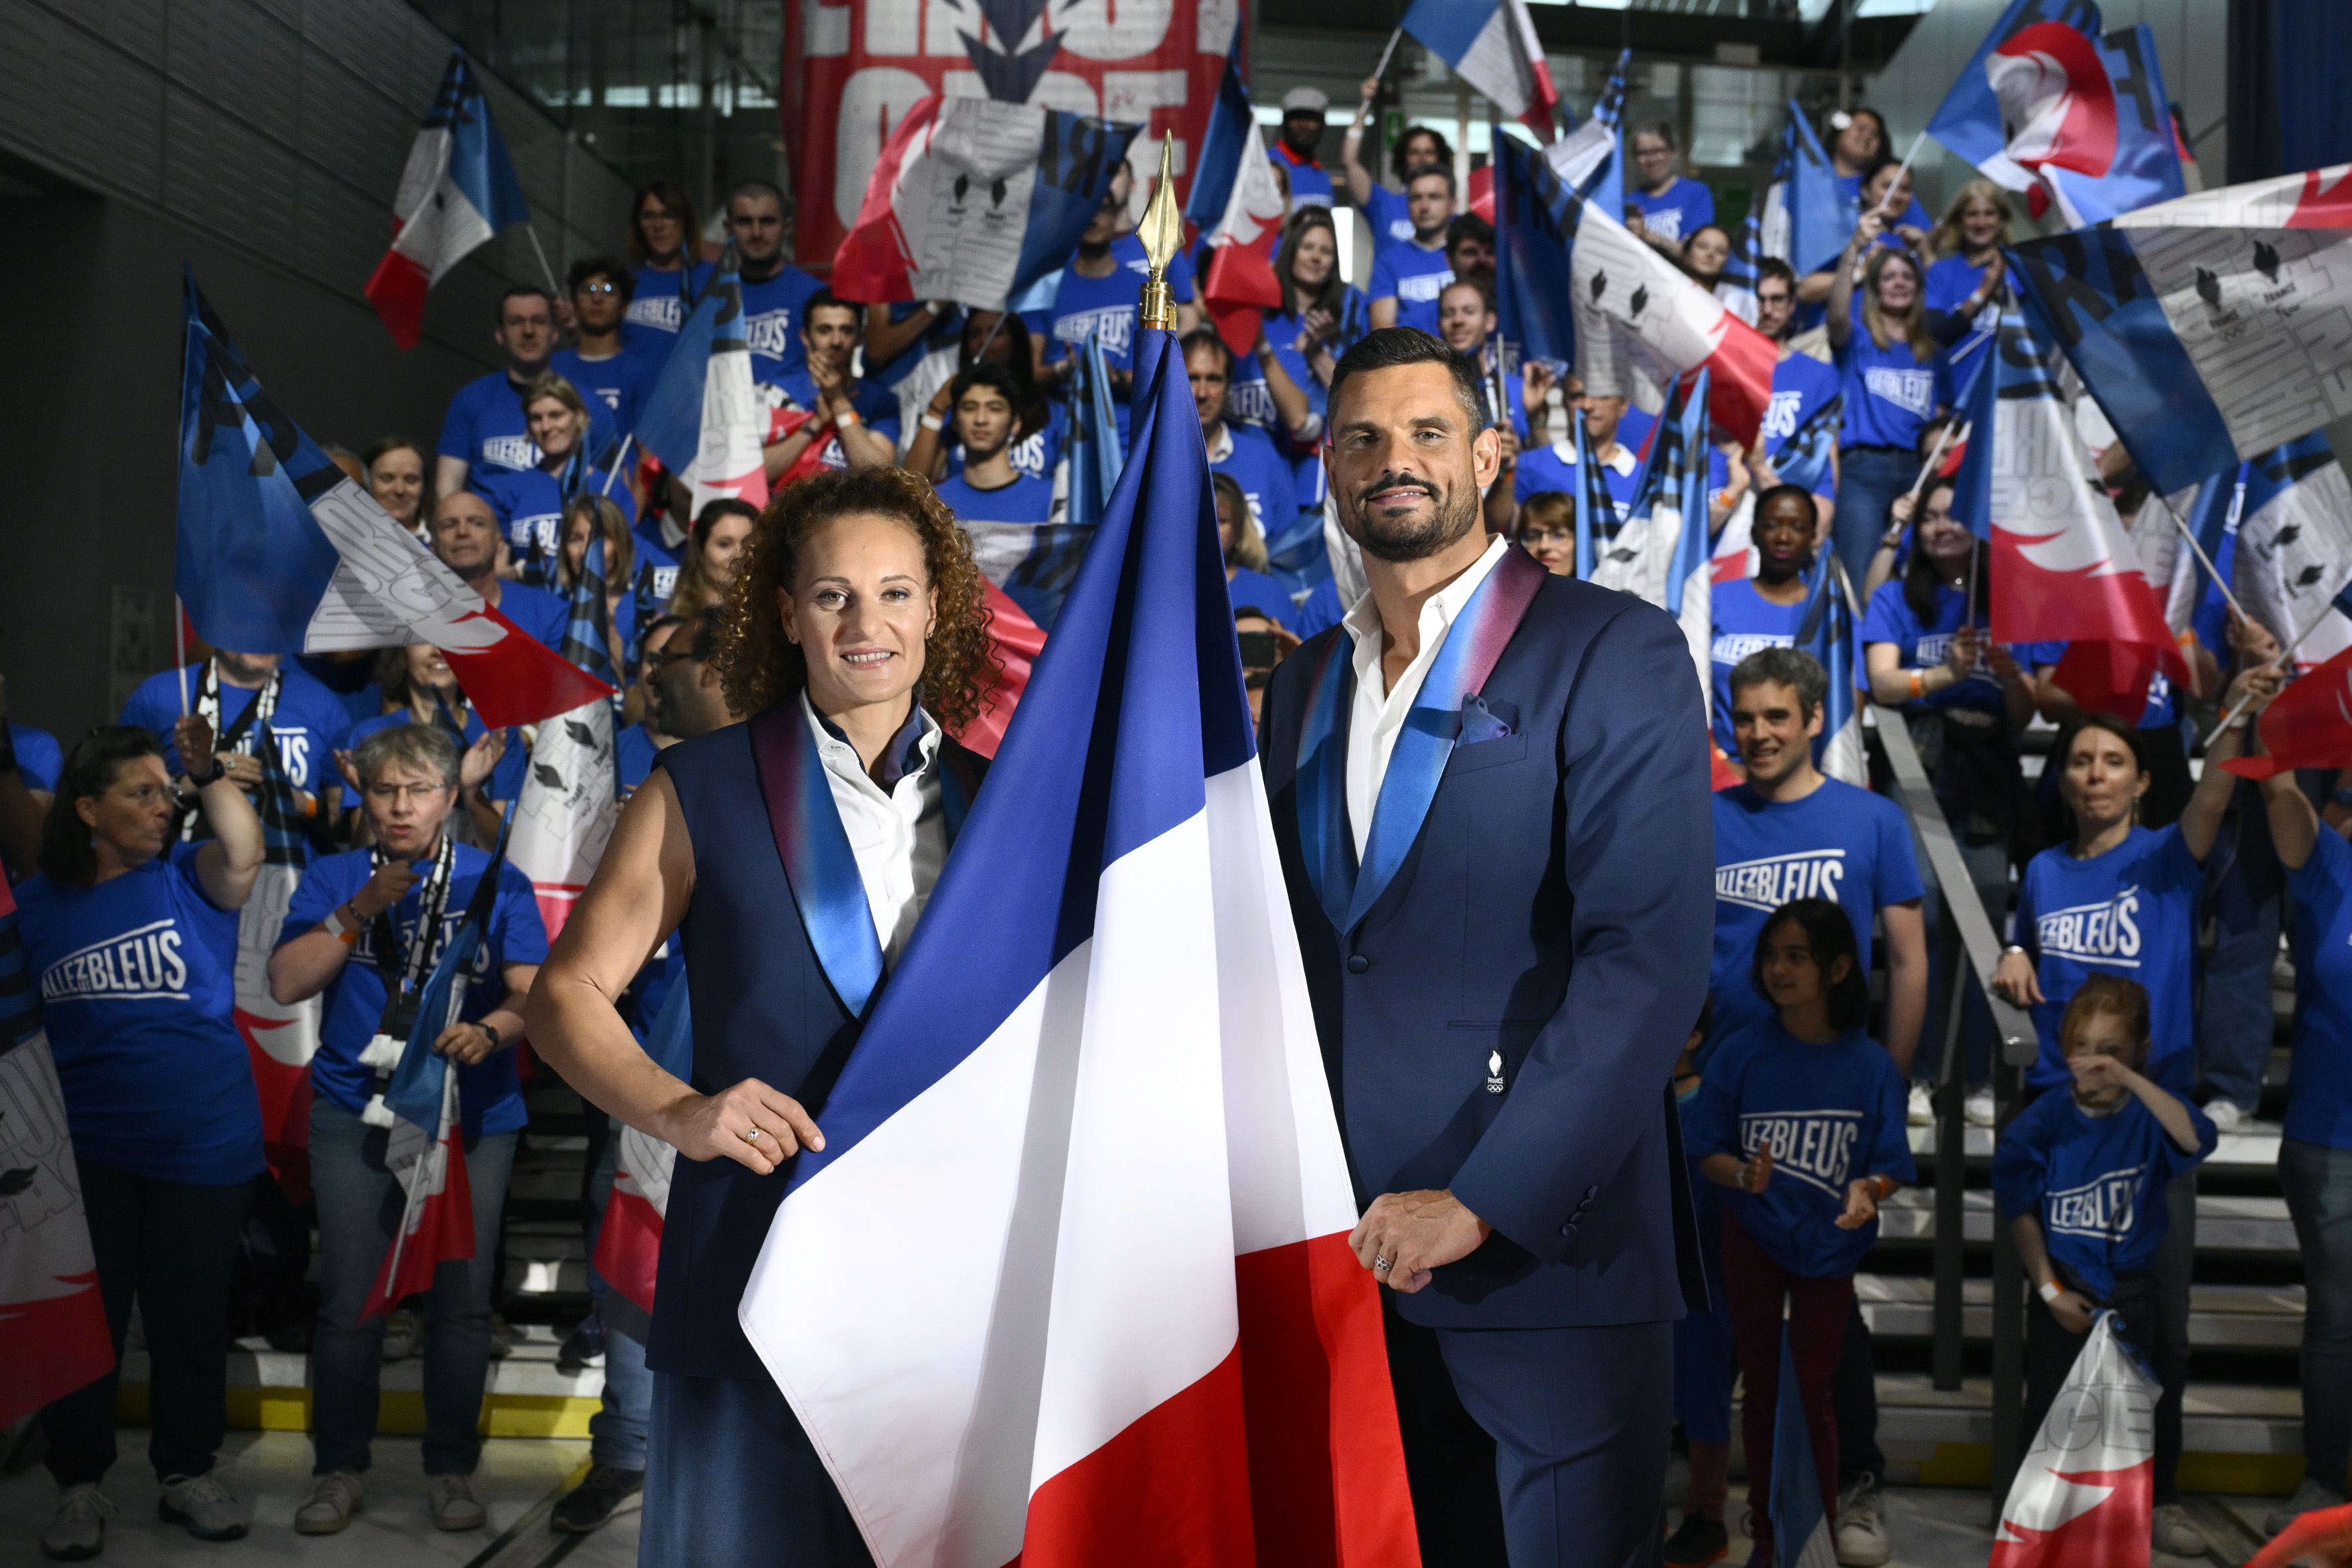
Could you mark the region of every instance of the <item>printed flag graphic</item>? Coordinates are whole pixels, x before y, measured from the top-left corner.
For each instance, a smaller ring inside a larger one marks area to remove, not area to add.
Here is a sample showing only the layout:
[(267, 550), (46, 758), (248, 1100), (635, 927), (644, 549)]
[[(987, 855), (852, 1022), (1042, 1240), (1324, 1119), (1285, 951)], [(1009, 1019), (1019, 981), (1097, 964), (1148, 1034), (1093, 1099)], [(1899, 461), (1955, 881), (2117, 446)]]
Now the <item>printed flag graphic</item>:
[(1816, 765), (1828, 776), (1860, 787), (1867, 784), (1867, 769), (1859, 706), (1856, 700), (1857, 629), (1852, 611), (1853, 589), (1834, 552), (1823, 551), (1811, 573), (1810, 595), (1792, 647), (1811, 655), (1828, 675), (1822, 729), (1814, 742)]
[(1555, 114), (1559, 100), (1549, 75), (1544, 51), (1523, 0), (1416, 0), (1402, 17), (1401, 26), (1508, 117), (1526, 125), (1546, 142), (1556, 134)]
[(58, 1079), (40, 1019), (36, 976), (29, 973), (18, 934), (14, 897), (0, 878), (0, 1429), (103, 1375), (115, 1365)]
[[(803, 1156), (740, 1306), (745, 1331), (812, 1437), (881, 1568), (1072, 1568), (1110, 1563), (1242, 1563), (1408, 1568), (1418, 1561), (1373, 1285), (1345, 1246), (1356, 1211), (1325, 1081), (1245, 704), (1198, 422), (1174, 342), (1147, 331), (1137, 346), (1132, 458), (929, 907), (825, 1103), (824, 1152)], [(907, 1246), (954, 1206), (955, 1247)]]
[(551, 942), (561, 930), (593, 873), (616, 823), (619, 809), (616, 746), (611, 701), (600, 698), (539, 725), (518, 801), (509, 858), (530, 879), (541, 914)]
[(998, 310), (1066, 261), (1107, 194), (1138, 126), (1044, 107), (935, 94), (916, 102), (890, 137), (871, 174), (858, 214), (835, 257), (832, 288), (843, 298), (872, 303), (946, 298), (976, 308)]
[(1989, 1568), (2144, 1568), (2148, 1562), (2153, 1506), (2154, 1411), (2159, 1387), (2116, 1336), (2116, 1313), (2102, 1312), (2041, 1428), (2034, 1435), (2004, 1504)]
[(639, 443), (689, 487), (689, 515), (698, 515), (708, 501), (726, 497), (764, 508), (770, 495), (761, 443), (769, 433), (770, 413), (755, 392), (742, 314), (740, 279), (731, 242), (679, 333), (638, 415), (635, 431)]
[(438, 91), (410, 152), (394, 205), (394, 239), (363, 289), (402, 350), (413, 348), (418, 341), (426, 294), (457, 262), (511, 223), (529, 221), (528, 207), (486, 99), (460, 51), (453, 51)]
[(2352, 332), (2321, 328), (2352, 307), (2352, 164), (2200, 193), (2126, 213), (2100, 226), (2021, 241), (2009, 254), (2037, 335), (2061, 348), (2157, 491), (2169, 496), (2352, 414)]
[(1786, 259), (1801, 278), (1818, 270), (1835, 258), (1850, 237), (1858, 216), (1843, 194), (1836, 172), (1802, 108), (1792, 99), (1789, 103), (1782, 154), (1765, 200), (1757, 239), (1759, 254)]
[(376, 648), (428, 641), (442, 650), (488, 725), (495, 728), (536, 721), (610, 690), (524, 633), (441, 563), (340, 469), (267, 395), (192, 279), (187, 279), (174, 585), (198, 636), (220, 648), (287, 654)]
[(265, 856), (250, 896), (239, 913), (234, 1020), (247, 1045), (260, 1104), (265, 1153), (272, 1173), (294, 1205), (310, 1197), (308, 1145), (311, 1089), (308, 1066), (319, 1045), (323, 1000), (318, 997), (291, 1005), (278, 1004), (270, 994), (267, 968), (308, 859), (292, 784), (274, 732), (263, 720), (253, 745), (263, 772), (256, 805), (265, 832)]
[(1634, 237), (1596, 203), (1587, 203), (1574, 230), (1571, 286), (1575, 310), (1578, 365), (1589, 395), (1624, 395), (1641, 406), (1656, 407), (1668, 381), (1703, 367), (1710, 371), (1709, 416), (1743, 446), (1754, 445), (1769, 403), (1777, 347), (1650, 246)]
[[(662, 1233), (676, 1157), (674, 1147), (625, 1124), (619, 1134), (614, 1179), (598, 1231), (591, 1266), (611, 1289), (603, 1301), (608, 1323), (642, 1345), (649, 1336)], [(683, 1081), (692, 1077), (693, 1056), (688, 986), (681, 982), (671, 985), (644, 1042), (655, 1064)]]
[(1622, 54), (1590, 119), (1537, 155), (1522, 142), (1497, 131), (1492, 139), (1490, 220), (1496, 225), (1497, 321), (1507, 364), (1535, 358), (1565, 367), (1575, 362), (1575, 318), (1570, 292), (1570, 256), (1581, 211), (1622, 209), (1619, 141), (1627, 55)]

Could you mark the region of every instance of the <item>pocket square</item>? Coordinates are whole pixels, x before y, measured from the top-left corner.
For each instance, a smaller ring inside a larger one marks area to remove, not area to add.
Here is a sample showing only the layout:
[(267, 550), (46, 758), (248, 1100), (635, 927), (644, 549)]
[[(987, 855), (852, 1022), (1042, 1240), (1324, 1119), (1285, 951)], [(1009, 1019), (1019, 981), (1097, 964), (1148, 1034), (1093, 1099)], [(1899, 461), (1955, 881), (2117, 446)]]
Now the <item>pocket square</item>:
[(1516, 710), (1507, 704), (1490, 705), (1479, 695), (1473, 693), (1464, 698), (1460, 726), (1455, 742), (1457, 748), (1507, 738), (1515, 733)]

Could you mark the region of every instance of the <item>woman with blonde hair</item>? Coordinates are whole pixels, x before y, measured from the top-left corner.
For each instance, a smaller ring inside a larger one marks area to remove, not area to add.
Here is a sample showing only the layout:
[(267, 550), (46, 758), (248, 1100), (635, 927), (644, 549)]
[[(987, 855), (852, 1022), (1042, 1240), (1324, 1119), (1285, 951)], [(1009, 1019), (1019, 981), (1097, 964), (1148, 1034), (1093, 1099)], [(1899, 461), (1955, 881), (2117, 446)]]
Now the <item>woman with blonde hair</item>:
[(546, 587), (553, 584), (561, 520), (567, 502), (580, 496), (609, 496), (627, 522), (634, 522), (634, 506), (625, 483), (606, 483), (609, 474), (590, 461), (593, 416), (590, 405), (570, 380), (548, 372), (525, 387), (521, 397), (529, 435), (541, 457), (531, 468), (516, 471), (478, 470), (472, 487), (488, 501), (498, 520), (505, 556), (499, 574), (532, 586)]
[[(1921, 428), (1954, 401), (1948, 362), (1930, 331), (1924, 304), (1923, 265), (1909, 250), (1877, 243), (1886, 226), (1882, 214), (1865, 212), (1834, 267), (1825, 324), (1843, 383), (1843, 419), (1839, 452), (1839, 481), (1832, 534), (1835, 552), (1852, 580), (1861, 583), (1895, 499), (1909, 490), (1919, 468), (1918, 438)], [(1859, 276), (1862, 308), (1854, 310)]]
[(2011, 243), (2013, 214), (2006, 194), (1990, 180), (1979, 178), (1964, 184), (1930, 235), (1930, 251), (1956, 245), (1958, 252), (1933, 262), (1925, 278), (1925, 305), (1932, 332), (1948, 353), (1953, 384), (1963, 386), (1998, 325), (1998, 302), (2003, 273), (2002, 248)]
[(635, 567), (635, 534), (620, 506), (609, 498), (591, 493), (577, 495), (565, 502), (561, 516), (561, 547), (554, 563), (553, 590), (567, 596), (581, 584), (591, 538), (602, 538), (604, 554), (599, 570), (604, 595), (611, 655), (615, 671), (627, 669), (635, 637), (635, 598), (632, 589)]
[(1296, 605), (1288, 592), (1268, 572), (1269, 562), (1264, 535), (1251, 513), (1239, 481), (1230, 474), (1217, 473), (1212, 475), (1221, 543), (1231, 600), (1236, 611), (1254, 607), (1288, 630), (1296, 631)]
[[(801, 1148), (823, 1143), (810, 1109), (856, 1037), (881, 975), (914, 933), (984, 767), (951, 736), (978, 717), (999, 672), (990, 651), (982, 579), (960, 528), (927, 481), (896, 467), (827, 471), (787, 489), (765, 511), (727, 601), (716, 659), (730, 708), (752, 717), (665, 749), (625, 809), (599, 867), (533, 989), (531, 1040), (590, 1102), (677, 1150), (646, 1362), (654, 1375), (640, 1562), (656, 1568), (771, 1554), (781, 1541), (811, 1566), (868, 1563), (855, 1524), (801, 1426), (738, 1323), (736, 1310)], [(640, 1047), (614, 1004), (653, 950), (682, 931), (692, 1006), (692, 1083), (669, 1076)]]

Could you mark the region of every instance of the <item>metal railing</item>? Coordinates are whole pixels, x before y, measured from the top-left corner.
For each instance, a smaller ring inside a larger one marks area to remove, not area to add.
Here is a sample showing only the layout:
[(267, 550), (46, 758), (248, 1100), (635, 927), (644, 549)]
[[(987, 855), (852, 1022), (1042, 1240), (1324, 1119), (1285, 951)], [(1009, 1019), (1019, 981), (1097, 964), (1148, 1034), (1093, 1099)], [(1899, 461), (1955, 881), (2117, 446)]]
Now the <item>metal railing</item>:
[[(1996, 1138), (2019, 1109), (2022, 1071), (2038, 1054), (2038, 1037), (2030, 1015), (1995, 994), (1990, 984), (2004, 943), (1983, 906), (1899, 710), (1874, 704), (1874, 731), (1894, 776), (1896, 798), (1912, 822), (1942, 900), (1934, 966), (1945, 1003), (1934, 1103), (1936, 1119), (1933, 1343), (1933, 1381), (1938, 1390), (1958, 1391), (1962, 1382), (1964, 1328), (1966, 1131), (1964, 1019), (1971, 983), (1990, 1013), (1998, 1048), (1993, 1064)], [(1992, 1495), (1997, 1511), (2021, 1460), (2024, 1379), (2024, 1277), (2020, 1255), (1996, 1208), (1992, 1228)]]

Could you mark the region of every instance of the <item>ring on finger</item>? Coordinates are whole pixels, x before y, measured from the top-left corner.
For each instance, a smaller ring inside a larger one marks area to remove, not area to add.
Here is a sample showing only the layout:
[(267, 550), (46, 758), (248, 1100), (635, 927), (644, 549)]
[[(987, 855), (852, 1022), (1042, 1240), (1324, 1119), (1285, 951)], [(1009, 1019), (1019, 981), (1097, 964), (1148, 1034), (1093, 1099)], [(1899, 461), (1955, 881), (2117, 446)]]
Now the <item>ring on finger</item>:
[(1393, 1267), (1392, 1260), (1385, 1256), (1376, 1255), (1373, 1265), (1375, 1272), (1387, 1272)]
[(741, 1135), (748, 1142), (756, 1142), (763, 1135), (763, 1130), (754, 1125)]

